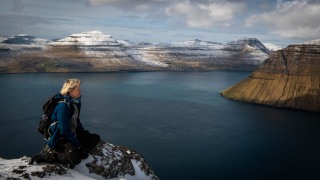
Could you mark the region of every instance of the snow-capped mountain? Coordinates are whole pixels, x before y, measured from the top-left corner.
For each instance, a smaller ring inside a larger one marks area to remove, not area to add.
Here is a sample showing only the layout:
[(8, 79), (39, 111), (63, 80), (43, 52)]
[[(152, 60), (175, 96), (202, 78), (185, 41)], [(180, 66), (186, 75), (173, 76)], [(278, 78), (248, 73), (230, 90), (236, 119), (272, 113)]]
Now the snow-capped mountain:
[[(39, 39), (26, 35), (22, 35), (11, 37), (6, 37), (0, 38), (0, 51), (1, 55), (0, 60), (0, 71), (7, 72), (66, 72), (73, 71), (79, 72), (133, 71), (151, 71), (155, 70), (176, 71), (200, 71), (223, 70), (243, 70), (250, 71), (254, 70), (267, 58), (270, 51), (258, 40), (254, 38), (250, 38), (239, 40), (225, 44), (209, 41), (204, 41), (197, 39), (183, 42), (165, 43), (134, 43), (129, 41), (113, 39), (111, 35), (106, 35), (99, 31), (90, 31), (72, 34), (62, 39), (51, 41)], [(21, 64), (21, 66), (13, 66), (13, 64)]]
[(230, 50), (240, 50), (244, 51), (249, 50), (254, 51), (256, 50), (261, 51), (267, 54), (270, 53), (270, 50), (263, 45), (258, 39), (254, 38), (244, 38), (246, 39), (241, 39), (236, 41), (232, 41), (232, 42), (226, 44), (223, 49)]
[(63, 52), (67, 50), (68, 52), (64, 52), (66, 53), (74, 52), (75, 56), (86, 58), (88, 60), (87, 62), (94, 66), (106, 66), (104, 67), (113, 66), (127, 66), (131, 64), (136, 65), (132, 58), (123, 50), (123, 45), (119, 43), (114, 39), (113, 39), (111, 35), (106, 35), (99, 31), (89, 31), (87, 32), (83, 32), (70, 35), (68, 37), (51, 42), (47, 44), (48, 49), (55, 51), (61, 51)]
[(87, 46), (106, 45), (112, 46), (113, 45), (119, 45), (117, 41), (113, 39), (111, 35), (106, 35), (99, 31), (87, 31), (89, 32), (85, 32), (73, 34), (67, 37), (48, 44), (49, 45), (63, 46), (64, 45), (74, 45)]
[(0, 38), (0, 42), (6, 44), (26, 45), (45, 45), (49, 43), (50, 41), (46, 39), (42, 39), (34, 37), (35, 36), (30, 36), (25, 34), (21, 34), (19, 35), (18, 35), (10, 37), (4, 37)]
[(185, 71), (228, 70), (253, 70), (259, 66), (268, 56), (270, 52), (258, 39), (245, 39), (230, 43), (226, 45), (221, 43), (206, 41), (202, 41), (198, 39), (194, 40), (186, 41), (181, 43), (142, 45), (140, 44), (127, 47), (127, 52), (132, 55), (133, 58), (147, 63), (150, 65), (159, 66), (168, 70), (177, 71)]

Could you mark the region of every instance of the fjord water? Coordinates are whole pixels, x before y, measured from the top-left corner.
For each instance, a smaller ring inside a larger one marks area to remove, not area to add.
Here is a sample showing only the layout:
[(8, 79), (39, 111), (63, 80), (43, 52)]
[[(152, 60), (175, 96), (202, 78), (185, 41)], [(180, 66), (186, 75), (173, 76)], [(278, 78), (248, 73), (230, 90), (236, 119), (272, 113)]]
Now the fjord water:
[(112, 73), (8, 74), (0, 75), (0, 94), (1, 98), (0, 107), (0, 158), (18, 158), (25, 155), (30, 156), (39, 152), (44, 142), (35, 130), (41, 114), (41, 106), (45, 100), (55, 93), (59, 92), (64, 79), (75, 77), (82, 79), (82, 99), (81, 120), (85, 128), (100, 135), (106, 141), (116, 145), (122, 145), (136, 150), (144, 156), (148, 164), (151, 165), (160, 179), (279, 179), (284, 178), (295, 179), (311, 177), (319, 177), (320, 159), (319, 131), (320, 123), (319, 114), (307, 112), (280, 109), (231, 101), (220, 96), (220, 91), (238, 82), (250, 74), (249, 72), (238, 72), (217, 71), (213, 72), (190, 72), (186, 73), (162, 72)]

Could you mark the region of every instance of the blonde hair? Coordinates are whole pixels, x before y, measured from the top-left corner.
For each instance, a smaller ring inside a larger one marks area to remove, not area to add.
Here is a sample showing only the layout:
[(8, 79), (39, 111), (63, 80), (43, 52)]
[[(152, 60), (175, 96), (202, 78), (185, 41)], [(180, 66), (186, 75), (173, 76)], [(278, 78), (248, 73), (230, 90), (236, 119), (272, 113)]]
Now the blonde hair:
[(79, 85), (80, 85), (80, 80), (76, 78), (72, 78), (74, 79), (67, 79), (64, 83), (62, 88), (60, 92), (61, 95), (67, 95), (71, 92)]

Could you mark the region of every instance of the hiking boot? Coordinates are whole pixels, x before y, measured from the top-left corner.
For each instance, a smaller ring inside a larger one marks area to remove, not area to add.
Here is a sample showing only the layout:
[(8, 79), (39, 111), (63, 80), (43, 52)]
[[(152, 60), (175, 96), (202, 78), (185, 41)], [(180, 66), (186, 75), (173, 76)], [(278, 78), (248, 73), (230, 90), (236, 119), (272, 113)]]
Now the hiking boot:
[(59, 162), (65, 165), (71, 169), (72, 169), (76, 166), (75, 165), (71, 158), (66, 154), (62, 153), (58, 153), (57, 156)]
[(44, 158), (45, 162), (52, 163), (57, 162), (57, 159), (56, 154), (58, 154), (54, 151), (50, 151), (46, 153)]
[(89, 155), (89, 150), (86, 148), (80, 148), (79, 151), (79, 153), (81, 157), (81, 159), (86, 159)]
[(33, 165), (34, 161), (39, 164), (40, 163), (45, 162), (45, 159), (43, 155), (39, 154), (35, 155), (34, 155), (30, 160), (28, 164), (31, 165)]

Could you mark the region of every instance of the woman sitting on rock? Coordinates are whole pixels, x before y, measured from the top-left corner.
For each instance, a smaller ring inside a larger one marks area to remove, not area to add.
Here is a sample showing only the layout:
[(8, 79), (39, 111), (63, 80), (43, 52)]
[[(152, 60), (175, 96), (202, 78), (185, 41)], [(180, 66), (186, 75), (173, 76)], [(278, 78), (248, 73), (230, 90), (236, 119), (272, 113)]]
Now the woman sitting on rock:
[[(45, 147), (41, 152), (40, 156), (46, 162), (50, 163), (54, 162), (58, 162), (67, 165), (71, 168), (80, 163), (82, 159), (88, 158), (88, 152), (100, 142), (100, 136), (96, 134), (92, 134), (88, 131), (84, 129), (81, 123), (79, 118), (81, 105), (81, 100), (80, 79), (69, 79), (65, 81), (59, 94), (56, 95), (56, 97), (63, 100), (58, 103), (54, 110), (51, 118), (52, 122), (56, 121), (58, 123), (50, 126), (50, 130), (52, 134)], [(39, 162), (36, 158), (35, 160)]]

